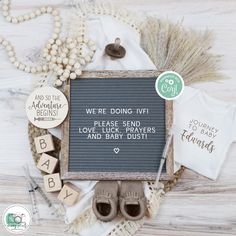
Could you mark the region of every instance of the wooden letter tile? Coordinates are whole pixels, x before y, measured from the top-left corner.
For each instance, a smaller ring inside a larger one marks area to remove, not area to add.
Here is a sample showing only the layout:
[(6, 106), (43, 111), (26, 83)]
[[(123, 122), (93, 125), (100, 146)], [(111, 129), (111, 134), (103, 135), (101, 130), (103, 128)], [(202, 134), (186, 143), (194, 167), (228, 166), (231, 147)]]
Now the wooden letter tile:
[(73, 189), (71, 185), (65, 184), (62, 189), (58, 196), (58, 199), (65, 204), (69, 206), (72, 206), (76, 201), (79, 195), (79, 194), (74, 188)]
[(46, 175), (42, 178), (44, 178), (44, 184), (46, 193), (47, 192), (55, 192), (60, 191), (62, 187), (62, 183), (60, 178), (60, 174), (59, 173), (55, 173), (55, 174)]
[(47, 154), (43, 153), (37, 164), (37, 168), (49, 174), (52, 174), (54, 171), (58, 163), (58, 159), (55, 158)]
[(54, 146), (52, 136), (51, 134), (47, 134), (47, 135), (40, 136), (35, 138), (34, 140), (36, 148), (37, 153), (43, 153), (47, 152), (52, 151), (54, 150)]

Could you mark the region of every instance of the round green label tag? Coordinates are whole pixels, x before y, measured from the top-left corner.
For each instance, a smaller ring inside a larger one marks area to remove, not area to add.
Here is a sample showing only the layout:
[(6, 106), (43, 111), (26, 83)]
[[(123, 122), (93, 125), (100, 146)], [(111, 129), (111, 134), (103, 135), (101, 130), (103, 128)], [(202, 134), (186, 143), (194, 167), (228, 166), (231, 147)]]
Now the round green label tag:
[(167, 71), (165, 72), (160, 74), (157, 79), (155, 84), (155, 88), (159, 96), (167, 100), (173, 100), (179, 97), (182, 93), (184, 89), (184, 81), (182, 77), (177, 73), (172, 71)]

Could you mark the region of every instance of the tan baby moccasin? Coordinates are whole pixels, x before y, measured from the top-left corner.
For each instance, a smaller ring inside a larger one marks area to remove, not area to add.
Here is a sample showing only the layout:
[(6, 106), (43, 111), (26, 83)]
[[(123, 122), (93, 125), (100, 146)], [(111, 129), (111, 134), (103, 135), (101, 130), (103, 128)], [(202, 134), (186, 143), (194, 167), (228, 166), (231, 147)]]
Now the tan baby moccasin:
[(143, 185), (141, 181), (122, 181), (121, 183), (120, 192), (120, 196), (119, 200), (120, 206), (120, 210), (123, 216), (128, 220), (134, 221), (142, 219), (145, 215), (147, 207), (146, 204), (146, 199), (144, 193)]
[(113, 220), (117, 215), (118, 201), (118, 188), (119, 190), (118, 182), (114, 181), (101, 181), (96, 184), (95, 189), (95, 193), (93, 199), (93, 211), (97, 218), (98, 219), (105, 222)]

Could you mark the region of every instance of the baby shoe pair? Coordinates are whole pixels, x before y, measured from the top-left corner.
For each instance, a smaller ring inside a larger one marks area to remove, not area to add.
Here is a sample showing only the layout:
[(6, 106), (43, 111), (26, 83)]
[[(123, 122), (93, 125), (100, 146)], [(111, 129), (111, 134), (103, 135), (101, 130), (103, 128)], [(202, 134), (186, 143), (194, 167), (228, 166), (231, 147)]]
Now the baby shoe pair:
[(146, 205), (146, 199), (144, 193), (143, 186), (142, 182), (138, 181), (121, 181), (120, 189), (117, 181), (101, 181), (96, 184), (95, 189), (95, 193), (93, 199), (93, 209), (94, 213), (99, 220), (106, 222), (113, 220), (117, 216), (118, 212), (118, 204), (120, 208), (120, 211), (125, 218), (125, 219), (134, 221), (142, 219), (145, 215), (147, 206)]

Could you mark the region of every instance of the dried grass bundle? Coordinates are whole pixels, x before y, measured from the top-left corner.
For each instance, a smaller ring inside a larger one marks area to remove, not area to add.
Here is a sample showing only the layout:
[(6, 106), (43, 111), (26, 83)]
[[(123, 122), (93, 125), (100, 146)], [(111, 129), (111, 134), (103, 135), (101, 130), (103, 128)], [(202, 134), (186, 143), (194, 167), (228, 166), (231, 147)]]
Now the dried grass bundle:
[(213, 40), (212, 32), (206, 31), (202, 32), (184, 29), (180, 23), (174, 24), (167, 20), (158, 20), (160, 19), (149, 17), (143, 24), (141, 30), (141, 45), (145, 51), (160, 71), (171, 70), (175, 71), (182, 75), (186, 84), (203, 81), (223, 80), (223, 75), (218, 72), (219, 66), (220, 56), (214, 55), (210, 51)]

